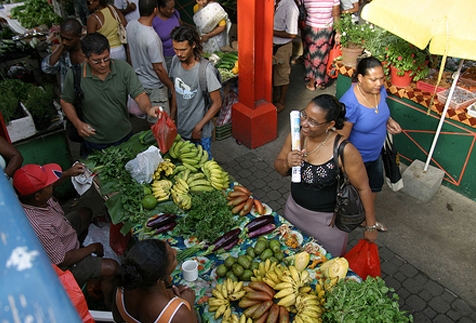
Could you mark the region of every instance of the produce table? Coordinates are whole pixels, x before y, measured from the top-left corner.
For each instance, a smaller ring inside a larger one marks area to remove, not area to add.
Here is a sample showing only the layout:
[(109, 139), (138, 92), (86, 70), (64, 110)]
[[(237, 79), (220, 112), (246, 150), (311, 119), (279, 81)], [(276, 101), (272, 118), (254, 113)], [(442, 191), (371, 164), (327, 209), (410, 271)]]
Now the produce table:
[[(257, 238), (246, 238), (241, 240), (236, 246), (227, 252), (216, 254), (213, 253), (203, 257), (198, 255), (188, 258), (195, 260), (199, 263), (199, 277), (196, 281), (192, 282), (185, 281), (182, 275), (180, 262), (172, 274), (173, 284), (183, 284), (189, 286), (196, 291), (196, 300), (195, 307), (199, 314), (203, 322), (221, 322), (221, 318), (214, 320), (214, 313), (208, 311), (207, 301), (211, 296), (211, 290), (215, 287), (217, 283), (222, 283), (226, 278), (219, 278), (216, 273), (216, 269), (227, 257), (232, 256), (236, 257), (246, 254), (246, 249), (251, 246), (255, 245)], [(178, 236), (174, 236), (171, 231), (164, 234), (160, 234), (154, 237), (167, 241), (174, 248), (178, 250), (183, 250), (199, 243), (193, 238), (186, 238)], [(316, 244), (310, 237), (303, 235), (298, 229), (292, 228), (293, 233), (297, 233), (298, 241), (302, 235), (302, 243), (300, 247), (296, 248), (291, 248), (282, 243), (281, 248), (286, 257), (294, 255), (302, 250), (300, 248), (309, 243)], [(287, 225), (293, 226), (288, 221), (265, 205), (268, 213), (274, 216), (276, 226)], [(243, 229), (246, 224), (257, 216), (260, 216), (253, 210), (246, 216), (240, 218), (240, 228)], [(318, 267), (314, 269), (307, 269), (312, 279), (311, 285), (315, 285), (320, 275)], [(355, 273), (350, 270), (347, 275), (347, 279), (362, 280)], [(328, 259), (332, 258), (331, 253), (326, 253), (325, 249), (319, 245), (320, 253)], [(242, 309), (238, 307), (236, 302), (233, 307), (233, 313), (242, 313)], [(275, 232), (265, 235), (266, 238), (271, 239), (280, 235)], [(311, 255), (311, 261), (318, 260), (319, 256)], [(141, 226), (134, 228), (137, 230)], [(135, 235), (137, 239), (140, 235)], [(235, 184), (230, 184), (231, 187)]]

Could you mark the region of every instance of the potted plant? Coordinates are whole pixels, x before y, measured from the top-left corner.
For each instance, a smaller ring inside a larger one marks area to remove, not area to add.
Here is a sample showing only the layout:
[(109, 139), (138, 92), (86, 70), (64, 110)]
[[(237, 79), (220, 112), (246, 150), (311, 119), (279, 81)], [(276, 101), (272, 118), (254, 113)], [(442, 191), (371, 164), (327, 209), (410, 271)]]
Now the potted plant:
[[(428, 56), (426, 50), (422, 50), (403, 39), (395, 35), (387, 36), (387, 43), (385, 47), (385, 64), (390, 68), (391, 80), (394, 85), (398, 87), (405, 87), (410, 85), (411, 81), (417, 81), (425, 78), (429, 74), (428, 61)], [(397, 79), (404, 76), (404, 80)]]
[(367, 41), (374, 38), (374, 33), (377, 27), (369, 23), (357, 24), (352, 21), (352, 14), (342, 14), (335, 27), (337, 31), (342, 35), (340, 41), (342, 52), (342, 64), (355, 67), (357, 58), (362, 53)]

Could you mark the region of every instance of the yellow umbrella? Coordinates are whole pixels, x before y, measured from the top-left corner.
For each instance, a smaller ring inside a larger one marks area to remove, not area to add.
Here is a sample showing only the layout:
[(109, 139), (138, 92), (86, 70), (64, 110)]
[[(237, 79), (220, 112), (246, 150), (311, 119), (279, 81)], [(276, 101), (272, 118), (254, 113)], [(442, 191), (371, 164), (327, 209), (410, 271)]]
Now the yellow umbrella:
[(476, 20), (474, 16), (476, 12), (476, 0), (374, 0), (363, 7), (361, 14), (362, 18), (408, 41), (423, 50), (429, 45), (430, 54), (443, 55), (443, 63), (447, 56), (462, 58), (450, 89), (434, 139), (424, 168), (426, 173), (439, 135), (458, 79), (460, 74), (464, 59), (476, 60)]

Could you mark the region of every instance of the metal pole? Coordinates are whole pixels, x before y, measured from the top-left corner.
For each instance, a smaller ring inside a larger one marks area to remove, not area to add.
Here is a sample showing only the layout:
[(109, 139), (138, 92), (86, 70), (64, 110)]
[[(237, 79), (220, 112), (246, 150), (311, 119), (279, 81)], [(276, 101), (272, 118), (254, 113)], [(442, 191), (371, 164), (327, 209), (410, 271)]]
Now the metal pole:
[(446, 102), (436, 131), (435, 136), (432, 143), (423, 171), (426, 173), (428, 169), (438, 138), (445, 120), (446, 115), (457, 83), (459, 79), (460, 73), (463, 65), (464, 59), (461, 59), (457, 70), (455, 73), (454, 79), (450, 88)]

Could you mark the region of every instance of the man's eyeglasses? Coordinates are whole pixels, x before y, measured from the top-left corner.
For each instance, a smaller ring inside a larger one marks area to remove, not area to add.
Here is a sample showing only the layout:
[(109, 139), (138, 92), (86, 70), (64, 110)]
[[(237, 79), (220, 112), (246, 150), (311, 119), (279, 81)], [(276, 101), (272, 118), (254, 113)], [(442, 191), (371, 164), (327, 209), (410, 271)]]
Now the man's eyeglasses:
[(98, 60), (91, 60), (93, 64), (98, 65), (96, 64), (107, 63), (109, 60), (110, 62), (110, 57), (106, 57), (106, 58)]
[(314, 128), (328, 123), (329, 122), (322, 122), (320, 123), (312, 119), (308, 119), (308, 117), (304, 110), (301, 110), (300, 113), (301, 122), (305, 120), (306, 120), (309, 126)]

